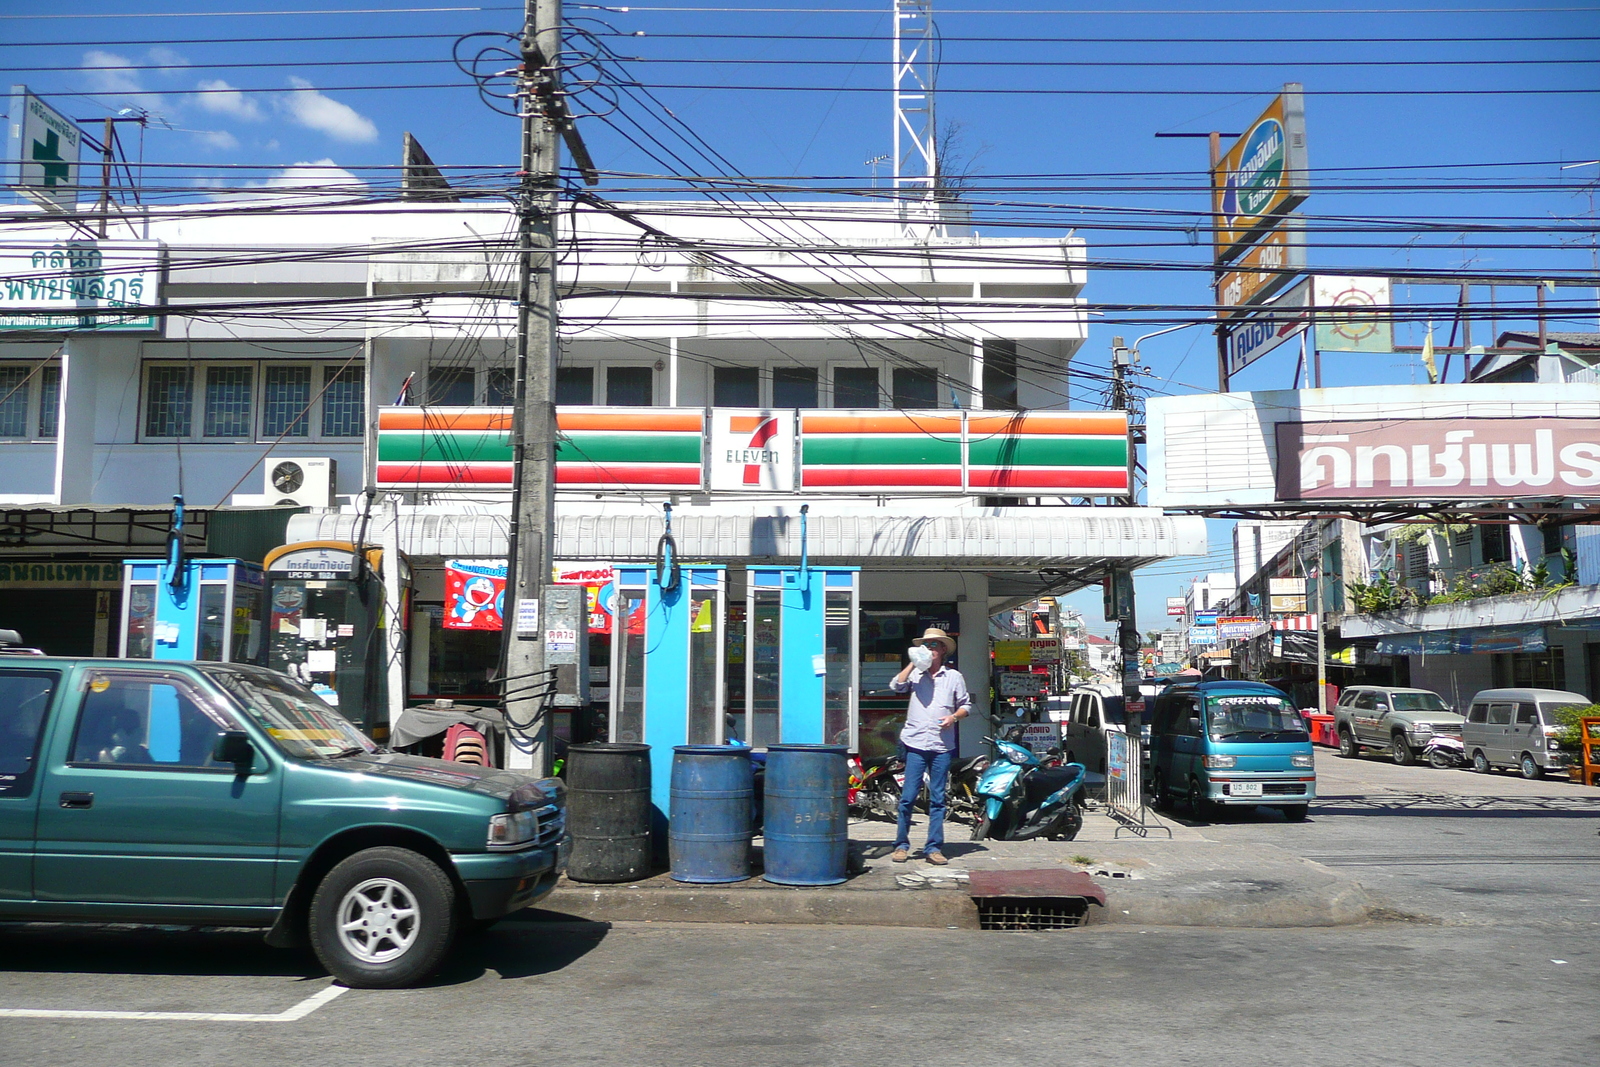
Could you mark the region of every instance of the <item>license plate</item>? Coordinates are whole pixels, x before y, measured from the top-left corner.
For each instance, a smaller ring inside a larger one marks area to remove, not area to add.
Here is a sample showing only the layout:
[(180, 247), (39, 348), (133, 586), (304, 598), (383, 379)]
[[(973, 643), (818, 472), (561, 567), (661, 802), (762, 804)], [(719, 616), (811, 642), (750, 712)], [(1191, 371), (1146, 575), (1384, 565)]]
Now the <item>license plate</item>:
[(1229, 793), (1233, 796), (1246, 796), (1257, 797), (1262, 796), (1262, 782), (1233, 782)]

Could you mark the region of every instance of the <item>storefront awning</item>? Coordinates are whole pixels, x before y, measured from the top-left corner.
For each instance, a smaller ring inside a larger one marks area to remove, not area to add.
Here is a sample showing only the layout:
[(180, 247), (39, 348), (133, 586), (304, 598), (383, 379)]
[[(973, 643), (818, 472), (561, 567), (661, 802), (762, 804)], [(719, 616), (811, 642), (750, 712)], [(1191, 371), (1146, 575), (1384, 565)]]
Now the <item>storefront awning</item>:
[[(841, 565), (893, 564), (897, 569), (943, 569), (958, 565), (1000, 570), (1091, 566), (1102, 563), (1135, 566), (1183, 555), (1203, 555), (1207, 549), (1204, 519), (1172, 516), (1144, 508), (989, 509), (977, 515), (829, 514), (814, 504), (808, 522), (808, 553), (810, 560)], [(786, 514), (674, 514), (673, 531), (680, 559), (725, 562), (759, 561), (766, 564), (800, 559), (800, 519), (796, 509)], [(653, 561), (664, 526), (660, 516), (652, 514), (567, 514), (558, 516), (553, 555), (559, 559), (640, 562)], [(505, 515), (405, 512), (399, 517), (401, 550), (414, 557), (504, 557), (507, 550), (507, 520)], [(360, 519), (352, 512), (315, 512), (294, 516), (287, 529), (287, 542), (318, 540), (351, 541)], [(365, 533), (369, 543), (379, 539), (376, 515)]]

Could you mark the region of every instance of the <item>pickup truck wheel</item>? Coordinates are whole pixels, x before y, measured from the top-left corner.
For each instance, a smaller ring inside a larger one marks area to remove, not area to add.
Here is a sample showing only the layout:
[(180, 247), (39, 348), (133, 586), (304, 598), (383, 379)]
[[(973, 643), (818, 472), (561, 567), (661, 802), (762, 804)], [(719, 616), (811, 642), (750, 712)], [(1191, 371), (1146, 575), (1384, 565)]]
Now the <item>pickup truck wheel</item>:
[(1543, 776), (1543, 770), (1530, 753), (1523, 753), (1519, 765), (1522, 777), (1528, 780), (1537, 780)]
[(1395, 733), (1391, 741), (1391, 753), (1394, 763), (1401, 766), (1409, 766), (1417, 761), (1414, 753), (1403, 733)]
[(1348, 727), (1343, 727), (1338, 734), (1338, 753), (1340, 757), (1349, 759), (1358, 757), (1360, 749), (1353, 735)]
[(341, 982), (354, 988), (392, 988), (411, 985), (431, 975), (442, 960), (456, 934), (458, 909), (454, 887), (443, 871), (429, 859), (406, 848), (375, 847), (354, 854), (337, 864), (321, 881), (311, 902), (309, 930), (312, 946), (320, 962)]

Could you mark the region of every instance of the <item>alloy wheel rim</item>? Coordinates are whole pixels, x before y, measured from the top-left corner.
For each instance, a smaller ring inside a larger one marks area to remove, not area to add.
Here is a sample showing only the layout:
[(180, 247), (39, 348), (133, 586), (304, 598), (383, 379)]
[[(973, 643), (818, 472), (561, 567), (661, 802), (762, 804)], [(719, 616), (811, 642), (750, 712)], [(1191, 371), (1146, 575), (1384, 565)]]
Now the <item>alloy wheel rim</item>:
[(350, 955), (363, 963), (380, 964), (392, 961), (405, 954), (415, 942), (419, 929), (420, 909), (414, 896), (404, 884), (392, 878), (380, 877), (366, 880), (349, 890), (341, 900), (338, 912), (338, 936), (341, 944)]

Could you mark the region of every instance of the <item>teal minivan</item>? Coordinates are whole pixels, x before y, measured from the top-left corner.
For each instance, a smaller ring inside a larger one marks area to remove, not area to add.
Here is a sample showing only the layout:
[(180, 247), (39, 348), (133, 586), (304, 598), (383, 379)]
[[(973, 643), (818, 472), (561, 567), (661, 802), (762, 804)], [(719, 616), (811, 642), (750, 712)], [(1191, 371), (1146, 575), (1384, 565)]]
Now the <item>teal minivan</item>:
[(1156, 698), (1152, 714), (1150, 791), (1155, 807), (1164, 809), (1176, 797), (1184, 797), (1194, 815), (1206, 817), (1215, 806), (1271, 806), (1279, 808), (1290, 821), (1305, 819), (1316, 785), (1313, 748), (1304, 721), (1288, 696), (1272, 686), (1246, 680), (1173, 684)]

